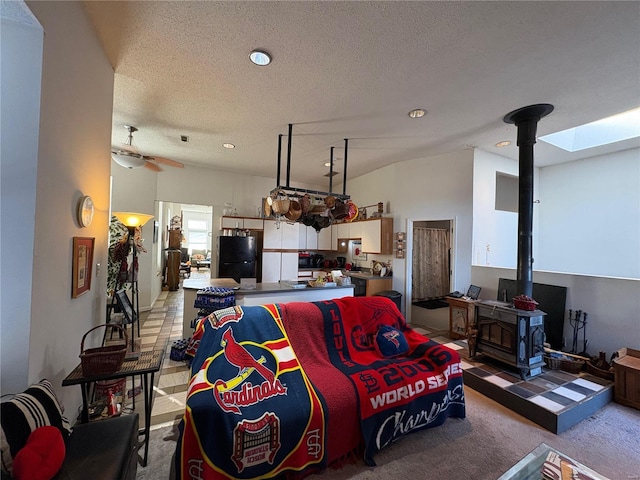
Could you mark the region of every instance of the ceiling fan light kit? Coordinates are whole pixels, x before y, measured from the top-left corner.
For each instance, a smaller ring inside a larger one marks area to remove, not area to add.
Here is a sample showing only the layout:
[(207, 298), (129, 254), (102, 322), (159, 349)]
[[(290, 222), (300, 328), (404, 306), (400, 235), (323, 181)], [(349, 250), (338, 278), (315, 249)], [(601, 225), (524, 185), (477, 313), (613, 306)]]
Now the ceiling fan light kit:
[(144, 167), (155, 172), (159, 172), (163, 170), (156, 163), (160, 163), (180, 168), (185, 167), (182, 163), (162, 157), (143, 155), (139, 153), (137, 148), (133, 144), (133, 132), (139, 131), (136, 127), (128, 125), (123, 126), (129, 132), (126, 141), (115, 151), (111, 151), (113, 160), (118, 164), (126, 168), (132, 169)]
[(145, 167), (146, 162), (142, 156), (127, 152), (123, 151), (119, 152), (112, 152), (112, 157), (115, 162), (123, 167), (131, 169)]

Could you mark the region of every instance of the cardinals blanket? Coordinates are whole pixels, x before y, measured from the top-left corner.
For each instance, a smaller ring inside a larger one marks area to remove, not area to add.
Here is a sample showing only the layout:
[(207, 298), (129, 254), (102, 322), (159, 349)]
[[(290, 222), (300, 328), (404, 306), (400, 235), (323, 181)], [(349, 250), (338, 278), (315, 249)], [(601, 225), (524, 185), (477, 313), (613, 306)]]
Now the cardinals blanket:
[(365, 462), (374, 466), (373, 455), (378, 451), (404, 435), (417, 430), (442, 424), (449, 417), (465, 417), (464, 397), (461, 365), (458, 353), (419, 334), (407, 326), (403, 317), (391, 300), (383, 297), (347, 298), (315, 303), (322, 312), (329, 357), (333, 365), (352, 381), (357, 392), (362, 433), (365, 444)]
[(192, 378), (188, 388), (185, 412), (180, 428), (180, 434), (176, 454), (177, 479), (274, 478), (286, 470), (301, 472), (325, 467), (326, 417), (326, 406), (321, 396), (312, 385), (300, 364), (289, 342), (276, 304), (247, 307), (233, 307), (217, 311), (199, 322), (192, 344), (199, 343), (192, 364)]

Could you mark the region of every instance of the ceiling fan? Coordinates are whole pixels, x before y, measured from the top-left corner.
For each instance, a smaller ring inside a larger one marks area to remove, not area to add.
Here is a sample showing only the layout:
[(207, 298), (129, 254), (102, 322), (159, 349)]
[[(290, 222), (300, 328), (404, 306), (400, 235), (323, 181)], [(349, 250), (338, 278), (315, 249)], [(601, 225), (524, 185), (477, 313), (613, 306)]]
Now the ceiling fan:
[(112, 151), (112, 157), (115, 162), (124, 167), (131, 169), (143, 167), (156, 172), (163, 171), (159, 164), (167, 165), (180, 168), (185, 168), (182, 163), (162, 157), (156, 156), (149, 156), (140, 154), (135, 146), (133, 146), (133, 133), (139, 130), (136, 127), (128, 125), (123, 126), (129, 132), (125, 143), (120, 145), (118, 149)]

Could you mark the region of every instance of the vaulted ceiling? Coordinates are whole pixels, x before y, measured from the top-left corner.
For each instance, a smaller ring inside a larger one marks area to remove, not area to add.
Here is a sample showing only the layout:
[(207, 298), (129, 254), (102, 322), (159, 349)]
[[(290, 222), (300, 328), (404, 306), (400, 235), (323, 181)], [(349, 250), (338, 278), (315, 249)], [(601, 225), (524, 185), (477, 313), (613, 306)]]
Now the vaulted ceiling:
[[(344, 138), (349, 138), (348, 173), (349, 179), (392, 163), (476, 146), (517, 160), (516, 128), (503, 122), (504, 115), (517, 108), (536, 103), (552, 103), (556, 110), (538, 124), (539, 136), (640, 106), (640, 2), (484, 2), (444, 2), (238, 1), (224, 2), (202, 1), (86, 1), (85, 6), (115, 70), (115, 83), (112, 142), (115, 147), (126, 140), (125, 124), (137, 126), (134, 143), (142, 154), (163, 156), (191, 166), (208, 167), (275, 178), (279, 133), (282, 138), (283, 183), (287, 149), (288, 124), (292, 124), (291, 181), (325, 185), (331, 146), (335, 146), (336, 170), (343, 173)], [(538, 142), (534, 162), (539, 166), (582, 158)], [(257, 67), (248, 60), (253, 49), (265, 49), (274, 57), (270, 66)], [(428, 112), (420, 119), (409, 118), (408, 111), (420, 107)], [(637, 140), (613, 146), (620, 149), (640, 146)], [(610, 147), (591, 150), (587, 156), (611, 151)], [(496, 142), (511, 140), (512, 146), (497, 149)], [(224, 149), (223, 143), (234, 143), (235, 149)], [(181, 134), (189, 137), (189, 143), (181, 142)]]

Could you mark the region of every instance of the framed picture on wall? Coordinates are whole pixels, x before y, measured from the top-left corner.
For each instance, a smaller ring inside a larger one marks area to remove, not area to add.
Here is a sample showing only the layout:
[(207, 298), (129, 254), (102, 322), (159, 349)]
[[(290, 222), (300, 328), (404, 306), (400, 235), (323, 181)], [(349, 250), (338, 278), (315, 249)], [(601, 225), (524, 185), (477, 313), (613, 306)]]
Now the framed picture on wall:
[(75, 298), (89, 291), (91, 286), (92, 270), (93, 256), (95, 239), (87, 237), (73, 237), (72, 284), (72, 298)]

